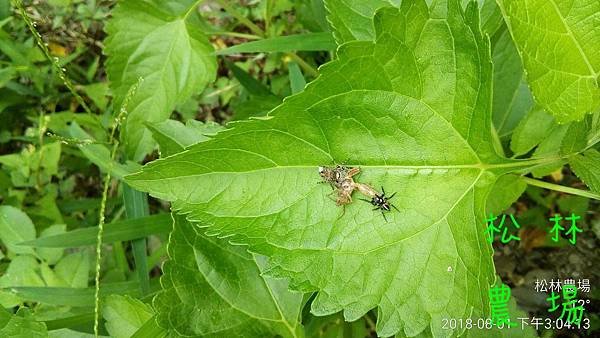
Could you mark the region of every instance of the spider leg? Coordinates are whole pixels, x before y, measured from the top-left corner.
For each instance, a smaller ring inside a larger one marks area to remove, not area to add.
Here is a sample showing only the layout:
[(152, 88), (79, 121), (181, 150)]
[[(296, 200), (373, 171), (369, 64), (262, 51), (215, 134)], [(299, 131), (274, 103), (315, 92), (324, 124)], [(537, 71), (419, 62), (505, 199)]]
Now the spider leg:
[(371, 203), (371, 200), (366, 199), (362, 198), (360, 198), (358, 199), (366, 202)]
[(377, 207), (373, 209), (371, 210), (374, 211), (375, 211), (380, 209), (381, 208)]
[(385, 196), (385, 191), (383, 187), (384, 186), (381, 186), (382, 192), (382, 196)]
[(388, 222), (387, 218), (386, 217), (384, 212), (382, 210), (382, 215), (385, 221)]
[(392, 198), (396, 195), (397, 192), (394, 192), (391, 196), (387, 197), (388, 200)]
[(393, 208), (399, 212), (399, 210), (396, 206), (395, 208), (395, 205), (391, 204), (389, 205), (393, 207)]

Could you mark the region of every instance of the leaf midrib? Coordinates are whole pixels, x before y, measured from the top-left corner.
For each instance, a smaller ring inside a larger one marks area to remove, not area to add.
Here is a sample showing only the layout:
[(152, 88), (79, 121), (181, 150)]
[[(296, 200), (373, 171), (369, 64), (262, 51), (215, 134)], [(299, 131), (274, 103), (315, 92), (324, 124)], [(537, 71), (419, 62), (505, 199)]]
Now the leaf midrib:
[[(423, 169), (432, 170), (465, 169), (491, 170), (505, 168), (519, 168), (551, 163), (560, 161), (563, 157), (549, 157), (539, 159), (525, 160), (495, 164), (477, 163), (461, 165), (370, 165), (365, 165), (346, 163), (348, 166), (374, 169), (419, 170)], [(177, 180), (184, 178), (200, 177), (208, 175), (219, 174), (227, 175), (234, 174), (250, 173), (271, 170), (289, 169), (293, 168), (300, 169), (315, 169), (324, 163), (305, 165), (276, 166), (240, 171), (211, 171), (197, 174), (155, 178), (149, 179), (137, 178), (138, 175), (144, 175), (144, 172), (131, 175), (127, 178), (131, 181), (142, 182), (165, 181)], [(171, 161), (171, 163), (191, 163), (198, 166), (197, 163), (186, 161)]]

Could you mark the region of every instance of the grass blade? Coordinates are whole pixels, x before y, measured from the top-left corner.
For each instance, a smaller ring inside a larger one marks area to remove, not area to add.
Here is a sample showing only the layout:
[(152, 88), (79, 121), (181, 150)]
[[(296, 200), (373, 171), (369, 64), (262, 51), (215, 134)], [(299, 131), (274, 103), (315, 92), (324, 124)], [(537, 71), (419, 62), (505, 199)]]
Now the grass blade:
[[(159, 214), (141, 218), (129, 219), (107, 224), (103, 235), (103, 243), (113, 243), (119, 241), (126, 241), (140, 238), (144, 238), (151, 235), (168, 233), (172, 228), (172, 220), (170, 214)], [(89, 227), (74, 230), (63, 234), (39, 238), (35, 240), (18, 243), (22, 245), (34, 247), (59, 248), (66, 248), (87, 246), (95, 244), (98, 231), (98, 227)]]
[[(147, 195), (130, 187), (129, 185), (125, 184), (123, 186), (123, 195), (126, 214), (129, 219), (138, 219), (149, 215), (149, 209)], [(150, 291), (149, 280), (149, 276), (147, 266), (147, 247), (146, 238), (145, 237), (132, 240), (133, 253), (136, 270), (140, 283), (142, 295), (146, 295)]]
[(157, 324), (155, 316), (145, 322), (143, 326), (138, 329), (130, 338), (139, 338), (150, 337), (161, 338), (166, 336), (166, 331)]
[(261, 40), (248, 42), (223, 49), (216, 52), (217, 55), (228, 55), (242, 53), (277, 52), (304, 51), (327, 51), (336, 49), (336, 44), (331, 33), (310, 33), (306, 34), (301, 34), (269, 38)]
[[(95, 300), (95, 287), (83, 288), (42, 287), (9, 287), (2, 289), (12, 292), (24, 300), (52, 305), (61, 305), (81, 307), (92, 307)], [(101, 284), (99, 295), (102, 297), (112, 294), (129, 295), (133, 297), (141, 297), (140, 284), (138, 281), (127, 281), (129, 282), (109, 283)], [(157, 277), (150, 284), (150, 291), (156, 291), (161, 288)]]

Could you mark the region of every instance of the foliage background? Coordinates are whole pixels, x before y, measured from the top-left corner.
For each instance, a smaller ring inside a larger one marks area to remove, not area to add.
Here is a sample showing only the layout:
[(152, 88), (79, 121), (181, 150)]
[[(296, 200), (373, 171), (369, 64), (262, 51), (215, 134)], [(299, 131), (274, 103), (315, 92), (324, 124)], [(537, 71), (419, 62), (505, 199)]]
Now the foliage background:
[[(321, 70), (316, 68), (336, 58), (335, 45), (352, 40), (372, 40), (375, 34), (371, 17), (381, 5), (399, 5), (388, 1), (367, 1), (364, 6), (352, 1), (202, 1), (197, 8), (192, 1), (122, 1), (62, 0), (24, 2), (21, 14), (15, 1), (0, 0), (0, 302), (0, 336), (31, 336), (78, 337), (95, 333), (120, 337), (172, 335), (268, 335), (320, 337), (376, 335), (377, 310), (372, 310), (350, 323), (339, 313), (317, 317), (310, 312), (314, 295), (287, 292), (287, 281), (264, 276), (265, 259), (225, 240), (206, 236), (177, 216), (168, 246), (173, 223), (167, 202), (149, 197), (124, 183), (123, 176), (138, 171), (141, 164), (182, 151), (184, 147), (205, 141), (228, 122), (263, 116), (290, 95), (302, 92)], [(593, 151), (569, 160), (570, 165), (536, 168), (534, 175), (539, 181), (579, 189), (598, 193), (598, 130), (598, 89), (584, 67), (575, 93), (565, 90), (566, 98), (583, 97), (578, 107), (566, 103), (542, 77), (533, 79), (537, 65), (516, 49), (516, 43), (530, 44), (507, 19), (521, 15), (519, 7), (485, 0), (479, 3), (482, 31), (490, 36), (494, 89), (491, 107), (500, 145), (509, 156), (545, 156)], [(520, 242), (495, 246), (495, 271), (511, 288), (521, 311), (545, 316), (548, 303), (531, 287), (537, 278), (589, 278), (592, 282), (591, 305), (586, 311), (592, 323), (591, 331), (538, 331), (541, 336), (590, 335), (600, 329), (598, 294), (593, 285), (598, 278), (600, 224), (597, 199), (570, 194), (568, 190), (550, 190), (507, 176), (492, 192), (500, 198), (489, 201), (489, 211), (513, 213), (521, 223)], [(548, 216), (557, 213), (582, 215), (583, 230), (576, 246), (547, 240)], [(101, 213), (106, 215), (101, 259), (97, 265), (97, 236)], [(581, 60), (572, 55), (561, 55), (562, 67), (575, 68)], [(587, 48), (599, 47), (598, 27), (592, 27)], [(295, 40), (276, 41), (276, 37), (308, 33)], [(126, 102), (127, 118), (114, 121)], [(232, 306), (223, 292), (240, 296)], [(120, 123), (118, 145), (111, 135)], [(98, 268), (101, 288), (96, 290), (95, 279)], [(588, 64), (597, 78), (598, 63)], [(592, 111), (582, 122), (570, 122)], [(94, 327), (95, 316), (99, 314), (99, 327)], [(201, 256), (205, 265), (193, 264)], [(263, 45), (242, 44), (261, 40)], [(139, 54), (139, 43), (147, 48)], [(165, 291), (152, 300), (162, 287)], [(107, 171), (113, 178), (105, 181)], [(175, 296), (183, 301), (173, 304)]]

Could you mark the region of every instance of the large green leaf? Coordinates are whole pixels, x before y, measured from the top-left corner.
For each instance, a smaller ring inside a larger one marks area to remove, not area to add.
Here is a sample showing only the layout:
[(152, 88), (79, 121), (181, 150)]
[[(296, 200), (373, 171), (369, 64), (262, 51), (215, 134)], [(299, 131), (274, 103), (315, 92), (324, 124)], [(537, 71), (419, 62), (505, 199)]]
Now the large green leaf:
[(129, 0), (119, 2), (106, 28), (108, 35), (106, 43), (107, 63), (107, 70), (114, 96), (114, 105), (118, 110), (130, 90), (142, 77), (142, 81), (128, 104), (129, 115), (125, 124), (125, 133), (124, 140), (129, 157), (139, 160), (153, 148), (152, 134), (145, 127), (144, 122), (159, 122), (168, 118), (177, 103), (181, 103), (193, 94), (202, 90), (216, 76), (216, 62), (212, 47), (205, 35), (199, 30), (194, 10), (200, 1), (189, 1)]
[(527, 70), (527, 79), (537, 102), (560, 123), (583, 119), (584, 114), (594, 112), (600, 105), (600, 89), (598, 85), (598, 76), (600, 72), (600, 53), (597, 52), (600, 45), (600, 2), (596, 0), (574, 0), (570, 1), (550, 0), (530, 0), (516, 1), (498, 0), (504, 16)]
[(508, 138), (523, 117), (533, 107), (533, 98), (525, 80), (522, 62), (508, 30), (504, 29), (493, 46), (494, 73), (493, 118), (494, 124), (501, 139)]
[(373, 24), (373, 16), (376, 10), (382, 7), (390, 7), (396, 1), (390, 0), (326, 0), (325, 2), (328, 13), (327, 18), (332, 28), (334, 37), (338, 44), (341, 44), (349, 41), (358, 40), (373, 40), (375, 37), (375, 30)]
[[(487, 317), (488, 313), (488, 288), (495, 279), (491, 247), (485, 239), (485, 200), (497, 176), (536, 161), (509, 161), (495, 153), (491, 127), (491, 59), (488, 41), (480, 33), (477, 6), (471, 3), (463, 14), (457, 0), (450, 0), (428, 8), (425, 1), (404, 1), (400, 9), (386, 8), (375, 15), (376, 42), (358, 41), (346, 43), (338, 50), (338, 59), (320, 68), (322, 74), (302, 92), (289, 98), (265, 118), (239, 122), (207, 141), (190, 147), (185, 151), (147, 165), (143, 171), (125, 179), (133, 186), (172, 203), (173, 209), (187, 215), (187, 219), (207, 227), (207, 234), (225, 236), (233, 243), (248, 245), (251, 251), (269, 257), (267, 272), (273, 276), (290, 278), (292, 289), (319, 292), (311, 306), (312, 314), (325, 315), (344, 310), (345, 320), (355, 321), (372, 308), (378, 307), (377, 334), (387, 336), (403, 331), (410, 337), (429, 330), (439, 337), (457, 333), (441, 329), (443, 318)], [(362, 167), (361, 181), (397, 194), (393, 201), (399, 210), (387, 214), (388, 221), (360, 200), (345, 207), (345, 213), (330, 200), (330, 188), (319, 183), (318, 166), (348, 159), (349, 164)]]
[(302, 294), (288, 292), (286, 282), (261, 276), (265, 266), (264, 257), (248, 253), (242, 247), (229, 245), (226, 240), (206, 237), (182, 217), (176, 217), (168, 248), (170, 260), (163, 266), (164, 275), (161, 280), (164, 291), (155, 298), (154, 306), (158, 313), (158, 323), (174, 335), (212, 337), (265, 337), (279, 335), (283, 337), (302, 337), (302, 328), (299, 322), (300, 311), (302, 307)]

